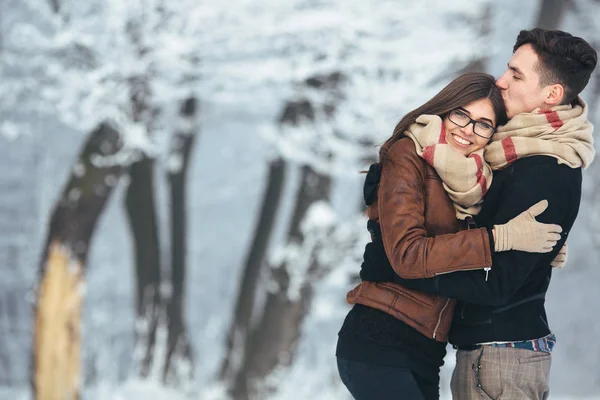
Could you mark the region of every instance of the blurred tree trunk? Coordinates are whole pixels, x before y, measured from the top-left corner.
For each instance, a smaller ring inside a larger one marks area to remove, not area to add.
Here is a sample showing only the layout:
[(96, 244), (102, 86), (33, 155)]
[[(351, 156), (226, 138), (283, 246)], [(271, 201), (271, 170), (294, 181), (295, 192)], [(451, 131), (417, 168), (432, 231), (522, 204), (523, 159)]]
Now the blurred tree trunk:
[(197, 131), (196, 119), (199, 112), (196, 97), (190, 97), (183, 102), (180, 112), (181, 124), (174, 136), (170, 157), (171, 161), (168, 173), (168, 180), (170, 185), (171, 237), (171, 293), (166, 305), (167, 311), (167, 327), (168, 331), (167, 350), (163, 373), (163, 382), (176, 385), (192, 378), (194, 369), (193, 354), (185, 323), (184, 310), (186, 267), (187, 245), (186, 187), (188, 167), (192, 148), (196, 139)]
[[(131, 164), (129, 171), (130, 182), (126, 192), (125, 207), (133, 239), (133, 251), (135, 255), (136, 297), (136, 321), (134, 329), (135, 335), (134, 368), (141, 377), (148, 377), (153, 365), (157, 331), (162, 310), (161, 290), (161, 262), (154, 182), (154, 159), (145, 153), (139, 152), (137, 160)], [(152, 131), (152, 123), (155, 110), (150, 107), (149, 103), (151, 95), (149, 84), (149, 75), (145, 74), (134, 76), (129, 79), (130, 95), (133, 121), (146, 127), (149, 136)], [(140, 41), (139, 24), (131, 23), (128, 27), (133, 42), (137, 47)], [(144, 52), (140, 49), (140, 57)]]
[(60, 6), (61, 6), (59, 1), (57, 0), (50, 0), (50, 3), (52, 11), (56, 14), (59, 14), (61, 10), (60, 11)]
[(143, 377), (149, 376), (153, 356), (161, 302), (160, 283), (160, 257), (158, 231), (156, 215), (156, 206), (154, 198), (154, 160), (144, 155), (142, 159), (132, 164), (129, 171), (130, 183), (127, 189), (125, 202), (128, 219), (134, 242), (136, 282), (135, 362), (139, 374)]
[[(254, 326), (250, 326), (258, 278), (279, 203), (284, 179), (286, 160), (275, 160), (270, 166), (269, 181), (263, 202), (263, 206), (253, 245), (247, 261), (234, 321), (229, 333), (227, 347), (228, 353), (221, 370), (221, 377), (228, 380), (230, 394), (236, 399), (266, 398), (266, 393), (272, 389), (266, 387), (265, 378), (279, 365), (287, 365), (291, 363), (303, 319), (309, 307), (312, 296), (311, 276), (319, 273), (320, 267), (315, 256), (317, 246), (322, 245), (314, 237), (307, 241), (300, 228), (310, 209), (317, 202), (330, 199), (331, 179), (328, 175), (317, 172), (309, 165), (302, 166), (301, 181), (287, 238), (287, 248), (295, 248), (299, 254), (295, 257), (289, 257), (279, 265), (270, 269), (266, 300), (260, 318)], [(327, 100), (317, 106), (305, 98), (286, 102), (278, 119), (279, 126), (297, 126), (307, 123), (312, 124), (319, 118), (330, 119), (336, 111), (336, 101), (342, 98), (339, 87), (346, 77), (342, 73), (335, 71), (329, 74), (309, 76), (303, 83), (308, 90), (328, 92)]]
[(72, 174), (53, 211), (39, 272), (37, 297), (34, 315), (34, 341), (32, 351), (32, 377), (33, 397), (37, 400), (68, 400), (80, 398), (81, 367), (80, 362), (81, 346), (80, 337), (84, 274), (91, 238), (99, 218), (123, 170), (121, 165), (102, 165), (98, 163), (97, 157), (114, 155), (122, 146), (120, 134), (107, 124), (102, 124), (91, 133), (80, 154)]
[[(130, 223), (135, 242), (137, 287), (136, 361), (139, 374), (143, 377), (156, 374), (163, 382), (176, 385), (191, 379), (194, 371), (192, 350), (185, 326), (183, 303), (186, 271), (186, 179), (191, 151), (196, 135), (197, 100), (193, 95), (182, 102), (180, 113), (180, 125), (174, 134), (170, 159), (170, 169), (167, 176), (170, 189), (170, 231), (171, 258), (167, 276), (161, 276), (161, 261), (156, 206), (154, 199), (154, 161), (146, 153), (131, 168), (131, 181), (126, 200)], [(148, 70), (137, 76), (130, 78), (131, 101), (134, 121), (146, 127), (150, 137), (154, 129), (154, 122), (161, 110), (152, 106), (150, 84), (154, 72), (151, 66)], [(127, 26), (128, 35), (140, 59), (148, 53), (151, 42), (143, 40), (146, 15), (142, 13), (137, 20), (131, 20)], [(170, 290), (164, 294), (161, 290), (170, 282)], [(157, 9), (163, 9), (161, 4), (156, 4)]]
[(562, 0), (541, 0), (539, 3), (539, 7), (535, 27), (546, 29), (559, 29), (566, 10), (568, 1)]
[[(493, 15), (492, 4), (485, 4), (481, 17), (477, 20), (473, 29), (477, 30), (480, 37), (491, 39), (491, 31)], [(486, 72), (489, 60), (488, 57), (481, 57), (471, 61), (468, 65), (457, 73), (456, 76), (468, 72)]]
[(278, 210), (280, 205), (285, 178), (286, 163), (283, 159), (278, 158), (270, 162), (266, 189), (263, 197), (261, 210), (254, 234), (253, 241), (246, 259), (244, 270), (239, 286), (237, 302), (232, 323), (227, 336), (226, 353), (220, 372), (220, 379), (231, 382), (240, 367), (249, 330), (260, 273), (264, 262)]
[[(261, 270), (265, 260), (275, 222), (276, 216), (282, 199), (287, 163), (283, 158), (279, 157), (270, 162), (266, 188), (263, 198), (261, 210), (251, 246), (245, 262), (244, 270), (240, 281), (237, 301), (232, 323), (228, 332), (226, 344), (226, 353), (220, 371), (220, 378), (230, 386), (235, 384), (236, 376), (241, 373), (240, 369), (243, 365), (250, 328)], [(278, 120), (279, 126), (292, 125), (296, 126), (305, 121), (315, 121), (315, 112), (313, 106), (308, 100), (286, 101)]]
[[(171, 210), (170, 220), (171, 260), (169, 277), (161, 277), (161, 263), (156, 204), (154, 198), (154, 160), (145, 153), (130, 169), (131, 183), (127, 192), (126, 207), (134, 240), (136, 259), (137, 297), (137, 320), (135, 326), (135, 367), (140, 376), (159, 375), (163, 382), (177, 384), (184, 380), (189, 380), (193, 373), (192, 351), (185, 328), (183, 308), (184, 296), (186, 246), (185, 182), (190, 154), (196, 133), (194, 123), (198, 104), (193, 96), (183, 102), (180, 114), (182, 124), (173, 137), (171, 159), (181, 164), (169, 172), (167, 177), (170, 188)], [(129, 79), (133, 117), (133, 121), (144, 126), (150, 137), (154, 129), (154, 122), (160, 110), (152, 106), (150, 83), (154, 72), (151, 65), (147, 70)], [(127, 34), (138, 57), (142, 60), (150, 50), (151, 42), (144, 40), (146, 16), (143, 12), (127, 23)], [(170, 283), (170, 291), (162, 294), (163, 283)], [(157, 9), (162, 9), (162, 5), (156, 4)]]
[[(266, 398), (271, 389), (264, 379), (280, 365), (289, 365), (292, 361), (302, 322), (309, 308), (313, 293), (311, 276), (319, 272), (320, 266), (315, 256), (315, 246), (305, 246), (306, 240), (300, 227), (305, 218), (310, 207), (318, 201), (327, 201), (330, 195), (331, 183), (330, 177), (317, 172), (309, 166), (303, 166), (302, 170), (301, 185), (299, 189), (288, 237), (288, 246), (298, 246), (301, 259), (308, 256), (308, 260), (286, 259), (281, 265), (271, 268), (271, 280), (274, 288), (268, 292), (261, 318), (249, 335), (242, 366), (236, 378), (232, 392), (234, 399)], [(297, 262), (308, 262), (303, 276), (298, 276)], [(300, 278), (299, 294), (290, 296), (291, 285), (297, 285)]]

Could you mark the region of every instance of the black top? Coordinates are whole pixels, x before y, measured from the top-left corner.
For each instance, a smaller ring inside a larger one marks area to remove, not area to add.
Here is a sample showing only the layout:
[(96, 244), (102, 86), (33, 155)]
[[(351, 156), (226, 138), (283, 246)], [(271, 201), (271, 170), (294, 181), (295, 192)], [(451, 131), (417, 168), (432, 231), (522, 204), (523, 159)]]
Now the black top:
[(503, 224), (543, 199), (549, 200), (549, 207), (536, 219), (541, 222), (559, 224), (563, 230), (561, 239), (551, 253), (530, 253), (515, 251), (494, 253), (492, 257), (493, 262), (487, 281), (485, 271), (470, 271), (441, 275), (428, 279), (407, 280), (393, 277), (407, 287), (460, 300), (455, 312), (449, 339), (452, 344), (467, 345), (495, 341), (515, 341), (539, 338), (550, 333), (544, 306), (545, 296), (550, 281), (552, 269), (550, 264), (565, 242), (579, 210), (582, 180), (581, 170), (558, 164), (556, 159), (544, 155), (520, 159), (505, 169), (495, 172), (492, 184), (483, 204), (481, 212), (476, 219), (479, 226), (491, 227), (495, 224)]
[(439, 382), (439, 369), (443, 364), (443, 359), (446, 353), (446, 343), (440, 343), (423, 335), (400, 320), (382, 311), (367, 306), (356, 304), (347, 316), (339, 333), (336, 356), (350, 360), (375, 365), (403, 368), (410, 368), (413, 373), (430, 382)]

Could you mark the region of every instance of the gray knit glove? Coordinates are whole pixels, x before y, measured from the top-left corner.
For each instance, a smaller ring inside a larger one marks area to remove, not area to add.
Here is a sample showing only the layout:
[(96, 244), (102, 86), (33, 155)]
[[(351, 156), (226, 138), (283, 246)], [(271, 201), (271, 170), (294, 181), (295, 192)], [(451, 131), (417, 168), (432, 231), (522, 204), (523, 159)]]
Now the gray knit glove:
[(501, 251), (516, 250), (534, 253), (546, 253), (551, 251), (553, 247), (561, 237), (562, 228), (558, 225), (554, 224), (546, 224), (536, 221), (535, 217), (543, 213), (548, 206), (548, 200), (542, 200), (505, 224), (499, 225), (494, 225), (495, 235), (495, 251), (499, 252)]

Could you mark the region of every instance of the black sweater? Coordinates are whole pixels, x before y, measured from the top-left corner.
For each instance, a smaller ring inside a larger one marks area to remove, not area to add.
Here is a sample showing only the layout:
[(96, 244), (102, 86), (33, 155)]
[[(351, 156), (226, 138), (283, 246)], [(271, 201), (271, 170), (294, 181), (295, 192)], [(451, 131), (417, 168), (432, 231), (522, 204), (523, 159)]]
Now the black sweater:
[(442, 275), (429, 279), (405, 280), (393, 277), (407, 287), (459, 300), (449, 337), (450, 342), (457, 345), (467, 345), (495, 341), (517, 341), (542, 337), (550, 333), (544, 306), (546, 292), (549, 285), (552, 270), (550, 263), (563, 245), (578, 213), (580, 203), (582, 179), (581, 168), (573, 169), (557, 163), (556, 159), (544, 155), (520, 159), (505, 169), (495, 172), (492, 184), (483, 204), (481, 212), (476, 219), (478, 225), (490, 228), (494, 225), (505, 223), (541, 200), (546, 199), (549, 203), (548, 208), (536, 219), (541, 222), (559, 224), (563, 230), (561, 239), (551, 253), (529, 253), (517, 251), (493, 253), (493, 262), (487, 281), (485, 271), (468, 271)]
[(402, 321), (382, 311), (356, 303), (349, 312), (340, 331), (335, 356), (347, 359), (373, 365), (401, 368), (408, 368), (415, 374), (426, 381), (433, 382), (439, 382), (439, 369), (443, 364), (443, 360), (446, 353), (446, 343), (438, 342), (423, 335)]

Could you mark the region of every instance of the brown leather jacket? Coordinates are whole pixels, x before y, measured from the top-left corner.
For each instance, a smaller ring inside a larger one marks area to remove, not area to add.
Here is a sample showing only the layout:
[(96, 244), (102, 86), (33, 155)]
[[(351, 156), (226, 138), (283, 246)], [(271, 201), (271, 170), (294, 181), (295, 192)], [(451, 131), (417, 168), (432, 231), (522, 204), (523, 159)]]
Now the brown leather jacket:
[[(390, 158), (383, 161), (377, 199), (367, 210), (368, 218), (379, 222), (386, 254), (395, 272), (401, 277), (410, 279), (427, 278), (440, 274), (466, 270), (487, 268), (492, 265), (489, 236), (485, 228), (462, 230), (451, 202), (436, 171), (416, 153), (414, 142), (409, 138), (402, 138), (390, 148)], [(390, 282), (377, 283), (364, 281), (346, 295), (349, 304), (361, 304), (381, 310), (401, 320), (426, 336), (441, 342), (447, 341), (455, 301), (437, 296), (421, 293)]]

